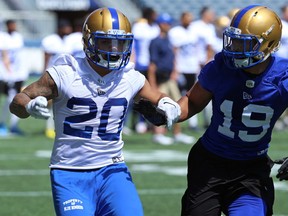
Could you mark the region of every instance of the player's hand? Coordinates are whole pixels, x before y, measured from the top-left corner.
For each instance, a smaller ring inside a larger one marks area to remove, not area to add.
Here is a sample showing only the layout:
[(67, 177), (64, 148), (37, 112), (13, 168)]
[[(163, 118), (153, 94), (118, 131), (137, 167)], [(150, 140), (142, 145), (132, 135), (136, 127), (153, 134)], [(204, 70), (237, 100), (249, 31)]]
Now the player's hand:
[(33, 117), (37, 119), (47, 119), (50, 117), (50, 113), (48, 107), (47, 109), (48, 102), (46, 98), (42, 96), (38, 96), (30, 101), (29, 102), (25, 107), (27, 112)]
[(161, 110), (165, 113), (167, 121), (166, 125), (169, 130), (172, 128), (173, 124), (177, 122), (181, 114), (181, 109), (178, 103), (174, 101), (168, 97), (164, 97), (160, 99), (158, 103), (157, 109)]
[(280, 181), (284, 180), (288, 180), (288, 157), (286, 157), (281, 159), (275, 160), (274, 159), (274, 163), (277, 164), (281, 164), (280, 168), (278, 170), (278, 174), (277, 172), (276, 179), (277, 177)]

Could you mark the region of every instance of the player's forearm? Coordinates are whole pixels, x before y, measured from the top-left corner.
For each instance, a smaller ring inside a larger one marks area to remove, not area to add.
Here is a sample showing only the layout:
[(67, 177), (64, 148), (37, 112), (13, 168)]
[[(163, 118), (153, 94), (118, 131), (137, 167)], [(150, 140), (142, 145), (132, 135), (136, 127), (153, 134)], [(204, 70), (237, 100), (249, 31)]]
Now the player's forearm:
[(30, 116), (30, 115), (26, 110), (25, 105), (31, 100), (27, 95), (23, 93), (20, 93), (16, 95), (13, 100), (10, 104), (10, 112), (14, 114), (20, 118), (26, 118)]
[(204, 109), (203, 108), (201, 105), (201, 107), (197, 104), (190, 100), (189, 99), (187, 95), (183, 96), (176, 102), (180, 105), (181, 109), (181, 114), (179, 119), (178, 122), (181, 122), (186, 120), (190, 118)]
[(188, 97), (186, 96), (184, 96), (179, 100), (176, 102), (180, 105), (181, 109), (181, 114), (179, 118), (178, 122), (181, 122), (186, 120), (190, 117), (189, 102)]

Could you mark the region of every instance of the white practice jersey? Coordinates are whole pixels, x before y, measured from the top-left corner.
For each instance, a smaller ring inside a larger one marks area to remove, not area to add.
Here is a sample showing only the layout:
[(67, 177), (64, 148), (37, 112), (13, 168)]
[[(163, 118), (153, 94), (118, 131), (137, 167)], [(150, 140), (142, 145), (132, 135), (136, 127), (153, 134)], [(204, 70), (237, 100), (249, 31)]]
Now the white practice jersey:
[(70, 50), (66, 43), (66, 37), (62, 38), (57, 34), (56, 33), (47, 36), (42, 39), (41, 44), (43, 51), (51, 55), (51, 56), (48, 63), (47, 68), (52, 66), (59, 55), (65, 53), (70, 54)]
[(81, 58), (85, 57), (85, 53), (83, 49), (82, 34), (82, 32), (74, 32), (66, 36), (65, 41), (66, 44), (68, 49), (69, 49), (69, 53), (75, 57), (81, 57)]
[(202, 64), (206, 64), (207, 58), (207, 45), (210, 45), (215, 51), (215, 47), (217, 42), (216, 29), (214, 25), (209, 23), (208, 24), (201, 20), (196, 20), (191, 23), (189, 27), (190, 31), (194, 32), (194, 34), (198, 34), (198, 50), (197, 54)]
[(178, 72), (180, 73), (191, 74), (195, 74), (199, 73), (200, 69), (200, 60), (198, 56), (198, 39), (199, 41), (198, 34), (197, 34), (189, 28), (187, 29), (180, 25), (178, 26), (172, 27), (168, 33), (169, 37), (169, 39), (174, 47), (177, 49), (176, 56), (176, 67)]
[(9, 35), (11, 39), (12, 43), (12, 45), (8, 51), (10, 63), (12, 74), (10, 75), (8, 80), (11, 81), (15, 82), (20, 81), (24, 81), (28, 78), (29, 74), (28, 70), (25, 66), (25, 60), (26, 58), (24, 50), (24, 40), (22, 36), (19, 32), (14, 31)]
[(103, 77), (97, 74), (90, 66), (85, 58), (75, 58), (70, 55), (61, 55), (56, 61), (54, 66), (46, 69), (56, 83), (58, 90), (58, 97), (53, 100), (53, 106), (56, 134), (50, 165), (51, 168), (82, 169), (92, 169), (99, 168), (114, 163), (124, 161), (122, 150), (123, 146), (122, 133), (123, 124), (128, 108), (130, 102), (144, 85), (145, 81), (145, 77), (137, 71), (135, 71), (133, 63), (128, 64), (124, 69), (117, 71), (113, 71)]
[(141, 20), (135, 23), (132, 27), (132, 32), (134, 36), (133, 47), (133, 51), (135, 55), (136, 67), (140, 68), (142, 70), (147, 70), (148, 66), (150, 62), (149, 46), (152, 39), (156, 38), (160, 33), (160, 31), (159, 27), (156, 23), (151, 25), (149, 25), (147, 21), (143, 19), (141, 19)]
[(3, 60), (2, 51), (9, 51), (7, 50), (11, 49), (12, 42), (11, 38), (8, 33), (0, 31), (0, 80), (5, 80), (5, 82), (10, 74), (10, 72), (9, 72), (4, 64)]

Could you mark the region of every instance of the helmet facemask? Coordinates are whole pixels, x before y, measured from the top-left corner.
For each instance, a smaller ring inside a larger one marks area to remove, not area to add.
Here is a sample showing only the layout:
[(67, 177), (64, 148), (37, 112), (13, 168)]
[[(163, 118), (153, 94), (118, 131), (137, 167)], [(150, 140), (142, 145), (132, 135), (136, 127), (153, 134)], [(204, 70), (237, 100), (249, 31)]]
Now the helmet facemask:
[(265, 57), (265, 53), (260, 50), (263, 39), (258, 39), (256, 36), (247, 34), (241, 34), (241, 30), (233, 27), (228, 27), (223, 33), (223, 53), (226, 58), (225, 58), (227, 65), (233, 68), (248, 68), (253, 66), (265, 60), (270, 54), (269, 52)]
[(106, 33), (102, 32), (95, 32), (90, 34), (88, 38), (86, 52), (86, 56), (96, 65), (100, 67), (106, 68), (110, 70), (118, 70), (124, 67), (128, 64), (130, 58), (132, 46), (133, 38), (133, 34), (127, 34), (120, 30), (110, 30)]

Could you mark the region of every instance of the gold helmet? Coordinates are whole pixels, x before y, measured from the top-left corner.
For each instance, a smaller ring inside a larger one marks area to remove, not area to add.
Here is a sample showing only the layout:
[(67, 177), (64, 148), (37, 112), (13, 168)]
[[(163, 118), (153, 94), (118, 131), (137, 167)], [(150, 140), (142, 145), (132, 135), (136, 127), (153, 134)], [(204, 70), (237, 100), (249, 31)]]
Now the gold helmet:
[(89, 14), (84, 23), (82, 31), (84, 47), (84, 51), (88, 59), (96, 65), (110, 70), (118, 70), (124, 67), (128, 64), (130, 58), (132, 46), (133, 39), (133, 35), (131, 32), (131, 25), (127, 17), (123, 13), (116, 9), (112, 8), (101, 8), (96, 10)]
[(280, 19), (276, 13), (267, 7), (258, 5), (252, 5), (238, 11), (233, 18), (229, 27), (224, 31), (223, 44), (223, 53), (228, 66), (232, 66), (234, 68), (249, 68), (266, 60), (270, 55), (272, 53), (278, 50), (280, 44), (282, 29), (282, 24)]

